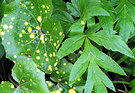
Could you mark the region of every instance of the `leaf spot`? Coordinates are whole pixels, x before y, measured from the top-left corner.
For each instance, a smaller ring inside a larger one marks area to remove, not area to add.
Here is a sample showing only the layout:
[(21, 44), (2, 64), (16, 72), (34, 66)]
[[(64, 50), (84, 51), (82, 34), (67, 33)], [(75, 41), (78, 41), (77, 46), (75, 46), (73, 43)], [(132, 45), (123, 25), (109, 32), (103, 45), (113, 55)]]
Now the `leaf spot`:
[(45, 10), (45, 13), (47, 13), (47, 10)]
[(30, 48), (28, 48), (27, 51), (30, 51)]
[(64, 66), (66, 66), (66, 63), (63, 63)]
[(11, 85), (11, 88), (14, 88), (14, 85)]
[(23, 37), (23, 36), (20, 32), (19, 37)]
[(46, 58), (45, 60), (48, 61), (50, 59)]
[(54, 46), (56, 46), (56, 43), (53, 43)]
[(49, 81), (48, 86), (52, 86), (52, 85)]
[(8, 42), (6, 43), (9, 45), (12, 43)]
[(28, 22), (25, 22), (26, 27), (28, 24)]
[(57, 65), (57, 61), (54, 65), (55, 67)]
[(26, 14), (26, 12), (23, 13)]
[(22, 82), (24, 82), (26, 81), (22, 79)]
[(26, 33), (26, 31), (24, 30), (22, 30), (22, 33)]
[(48, 67), (48, 70), (52, 71), (52, 66), (50, 64)]
[(41, 53), (40, 52), (39, 48), (38, 50), (36, 50), (37, 53)]
[(20, 68), (23, 66), (19, 65)]
[(40, 30), (40, 27), (38, 26), (35, 27), (37, 28), (35, 29)]
[(54, 51), (53, 54), (54, 58), (56, 56)]
[(65, 72), (62, 73), (65, 74)]
[(61, 79), (57, 79), (60, 81), (61, 81)]
[(40, 56), (37, 56), (36, 59), (39, 60), (40, 58)]
[(70, 88), (69, 93), (75, 93), (77, 92), (73, 89), (71, 89)]
[(44, 53), (44, 56), (47, 56), (47, 53)]
[(28, 29), (29, 34), (31, 31), (32, 33), (32, 28), (30, 26)]
[(31, 33), (29, 37), (32, 39), (36, 37), (35, 36), (34, 33)]
[(77, 81), (80, 81), (82, 79), (78, 78)]
[(66, 82), (65, 80), (65, 84), (68, 84), (67, 80)]
[(31, 8), (32, 9), (34, 9), (33, 5)]
[(17, 58), (17, 55), (14, 55), (14, 58)]
[(49, 56), (52, 57), (52, 54), (50, 52)]
[(7, 17), (7, 14), (4, 14), (4, 17)]
[(41, 16), (38, 16), (37, 19), (39, 23), (40, 21), (40, 24), (42, 19)]
[(8, 27), (11, 29), (14, 27), (11, 25)]
[(3, 27), (4, 29), (8, 29), (8, 25), (5, 24)]
[(32, 79), (29, 80), (32, 82)]
[(59, 34), (61, 37), (62, 33), (62, 32), (60, 32)]
[(1, 35), (5, 35), (5, 31), (4, 33), (2, 30)]
[(56, 68), (55, 66), (55, 70), (58, 70), (57, 66)]
[(56, 23), (53, 24), (56, 25)]
[(57, 74), (59, 74), (59, 71), (56, 71)]
[(43, 8), (45, 8), (45, 5), (40, 6)]
[(11, 20), (14, 21), (15, 17), (12, 17)]

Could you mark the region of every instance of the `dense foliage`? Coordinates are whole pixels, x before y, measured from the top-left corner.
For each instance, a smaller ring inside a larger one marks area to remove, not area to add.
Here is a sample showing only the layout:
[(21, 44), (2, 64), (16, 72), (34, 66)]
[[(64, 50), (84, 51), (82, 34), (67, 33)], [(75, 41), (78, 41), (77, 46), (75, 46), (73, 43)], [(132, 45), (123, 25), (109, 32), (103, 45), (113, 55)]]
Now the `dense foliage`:
[(60, 0), (1, 0), (0, 3), (0, 37), (0, 81), (1, 79), (0, 89), (1, 93), (68, 93), (102, 93), (125, 92), (134, 93), (135, 89), (135, 82), (134, 78), (135, 74), (135, 43), (135, 0), (69, 0), (69, 2), (64, 1)]

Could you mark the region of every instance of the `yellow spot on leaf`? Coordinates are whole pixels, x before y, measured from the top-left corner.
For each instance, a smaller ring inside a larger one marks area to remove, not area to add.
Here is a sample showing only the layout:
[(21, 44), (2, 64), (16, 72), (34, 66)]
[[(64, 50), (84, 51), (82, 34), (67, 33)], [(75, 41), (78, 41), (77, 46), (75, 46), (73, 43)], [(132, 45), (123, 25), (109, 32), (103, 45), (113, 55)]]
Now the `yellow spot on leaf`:
[(32, 33), (32, 28), (30, 26), (28, 29), (29, 34), (31, 31)]
[(60, 32), (59, 34), (61, 37), (62, 33), (62, 32)]
[(47, 53), (44, 53), (44, 56), (47, 56)]
[(52, 67), (53, 66), (49, 65), (48, 70), (52, 71)]
[(40, 71), (37, 67), (37, 72), (39, 72)]
[(39, 49), (35, 51), (38, 53), (41, 51)]
[(42, 5), (42, 8), (45, 8), (45, 5)]
[(53, 43), (54, 46), (56, 46), (56, 43)]
[(45, 6), (47, 7), (48, 10), (49, 8), (49, 6)]
[(80, 81), (82, 79), (78, 78), (77, 81)]
[(26, 33), (26, 31), (24, 30), (22, 30), (22, 33)]
[(65, 72), (62, 73), (65, 74)]
[(57, 62), (53, 65), (56, 66), (58, 63)]
[(30, 4), (33, 5), (33, 3)]
[(46, 32), (49, 34), (49, 31)]
[(11, 85), (11, 88), (14, 88), (14, 85)]
[(65, 66), (66, 66), (66, 63), (62, 64)]
[(26, 7), (26, 5), (23, 6)]
[(36, 37), (35, 36), (34, 33), (31, 33), (29, 37), (32, 39)]
[(31, 8), (32, 9), (34, 9), (33, 5)]
[(26, 12), (23, 13), (26, 14)]
[(25, 22), (26, 27), (29, 23), (27, 22)]
[(2, 30), (1, 35), (5, 35), (5, 31), (4, 33)]
[(15, 17), (12, 17), (11, 20), (14, 21)]
[(28, 48), (27, 51), (30, 51), (30, 48)]
[(40, 58), (40, 56), (37, 56), (36, 59), (39, 60)]
[(71, 89), (70, 88), (69, 93), (75, 93), (77, 92), (73, 89)]
[(38, 16), (37, 18), (38, 22), (41, 22), (42, 19), (41, 16)]
[(20, 33), (19, 36), (20, 37), (24, 36)]
[(67, 80), (66, 82), (65, 80), (65, 84), (68, 84)]
[(4, 17), (7, 17), (7, 14), (4, 14)]
[(50, 52), (49, 56), (52, 57), (52, 54)]
[(85, 25), (85, 22), (81, 20), (81, 24), (84, 25)]
[(48, 61), (50, 59), (46, 58), (45, 60)]
[(24, 82), (26, 81), (22, 79), (23, 83)]
[(35, 29), (40, 30), (40, 27), (38, 26), (35, 27), (37, 28)]
[(41, 43), (44, 43), (44, 35), (41, 35), (40, 37)]
[(53, 24), (56, 25), (56, 23)]
[(9, 45), (12, 43), (8, 42), (6, 43)]
[(61, 81), (61, 79), (57, 79), (60, 81)]
[(57, 66), (56, 68), (55, 66), (55, 70), (58, 70)]
[(60, 72), (56, 71), (57, 74), (60, 74), (58, 73)]
[(53, 54), (54, 58), (56, 56), (54, 51)]
[(56, 90), (56, 92), (54, 93), (61, 93), (60, 90)]
[(20, 64), (19, 67), (22, 67)]
[(4, 81), (2, 81), (1, 84), (4, 84)]
[(14, 27), (11, 25), (8, 27), (11, 29)]
[(52, 85), (49, 81), (48, 86), (52, 86)]
[(47, 13), (47, 10), (45, 10), (45, 13)]
[(8, 29), (8, 25), (4, 24), (6, 25), (3, 25), (3, 27), (4, 29)]
[(17, 58), (17, 55), (14, 55), (14, 58)]
[(45, 38), (45, 41), (47, 41), (47, 38)]
[(29, 80), (32, 82), (32, 79)]

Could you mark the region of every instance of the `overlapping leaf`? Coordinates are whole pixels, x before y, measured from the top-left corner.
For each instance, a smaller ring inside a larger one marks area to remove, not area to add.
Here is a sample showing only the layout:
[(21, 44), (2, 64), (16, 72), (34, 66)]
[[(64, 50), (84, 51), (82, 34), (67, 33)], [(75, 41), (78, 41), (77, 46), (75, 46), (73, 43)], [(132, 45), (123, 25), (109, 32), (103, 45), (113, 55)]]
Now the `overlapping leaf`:
[(62, 45), (58, 52), (57, 56), (61, 59), (63, 57), (71, 53), (72, 52), (73, 52), (81, 47), (81, 45), (82, 45), (85, 38), (85, 35), (83, 34), (79, 34), (81, 35), (76, 35), (72, 37), (65, 40)]
[(1, 27), (0, 29), (4, 47), (5, 47), (7, 54), (7, 58), (9, 58), (15, 62), (23, 58), (24, 59), (30, 60), (31, 59), (36, 63), (38, 68), (39, 68), (47, 73), (51, 73), (54, 67), (57, 63), (58, 62), (58, 58), (56, 56), (57, 50), (63, 38), (63, 34), (62, 29), (59, 22), (55, 20), (49, 19), (51, 15), (53, 6), (52, 7), (51, 0), (46, 0), (42, 1), (38, 0), (35, 1), (31, 0), (15, 0), (6, 6), (5, 14), (3, 19), (2, 22)]
[(100, 32), (87, 36), (92, 40), (98, 44), (103, 46), (108, 49), (111, 49), (113, 51), (117, 51), (130, 57), (134, 58), (134, 56), (132, 52), (128, 46), (124, 43), (120, 36), (116, 35), (114, 35), (109, 39), (103, 31), (100, 31)]
[(135, 16), (134, 18), (135, 12), (135, 6), (133, 6), (128, 0), (124, 0), (120, 2), (120, 3), (116, 8), (117, 15), (115, 16), (117, 16), (116, 20), (118, 17), (118, 21), (116, 25), (115, 29), (118, 29), (116, 30), (120, 29), (120, 33), (119, 34), (125, 42), (127, 42), (130, 34), (132, 32), (133, 34), (134, 30), (134, 26), (133, 21), (135, 24)]
[[(91, 63), (89, 64), (95, 64), (92, 67), (93, 70), (89, 70), (89, 73), (87, 79), (88, 80), (85, 87), (86, 87), (86, 91), (87, 91), (86, 93), (89, 91), (92, 91), (94, 83), (95, 83), (95, 87), (98, 88), (95, 90), (99, 90), (99, 88), (103, 88), (104, 90), (103, 89), (104, 93), (106, 90), (104, 85), (102, 84), (104, 84), (111, 89), (114, 90), (113, 84), (112, 83), (107, 77), (100, 69), (98, 66), (98, 65), (107, 70), (113, 72), (123, 75), (125, 75), (125, 74), (121, 67), (114, 61), (108, 56), (100, 51), (91, 44), (87, 38), (85, 41), (85, 48), (82, 54), (76, 62), (72, 68), (69, 81), (69, 84), (73, 84), (86, 70), (88, 66), (89, 62)], [(91, 71), (95, 71), (96, 73), (92, 74), (94, 73)], [(99, 80), (100, 82), (96, 81)], [(97, 91), (96, 93), (98, 93)], [(101, 75), (98, 75), (99, 74)], [(104, 79), (105, 78), (107, 79)]]
[(24, 92), (22, 93), (49, 93), (49, 91), (46, 84), (45, 83), (45, 77), (44, 79), (45, 75), (44, 77), (45, 74), (38, 69), (36, 67), (34, 62), (21, 60), (20, 62), (16, 63), (13, 69), (12, 70), (12, 75), (14, 79), (18, 84), (16, 87), (18, 88), (14, 88), (14, 85), (11, 84), (7, 82), (4, 83), (4, 81), (0, 86), (2, 92), (3, 90), (3, 93), (13, 93), (15, 92), (20, 93)]

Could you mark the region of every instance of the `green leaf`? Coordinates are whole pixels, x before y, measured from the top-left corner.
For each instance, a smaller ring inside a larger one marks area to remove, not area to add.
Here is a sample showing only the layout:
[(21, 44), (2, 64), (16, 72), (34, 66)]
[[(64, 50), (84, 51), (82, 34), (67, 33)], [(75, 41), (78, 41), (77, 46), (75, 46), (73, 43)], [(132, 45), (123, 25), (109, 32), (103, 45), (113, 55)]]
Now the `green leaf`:
[(135, 1), (133, 0), (128, 0), (132, 3), (135, 4)]
[(72, 52), (73, 52), (81, 47), (81, 45), (82, 45), (85, 38), (85, 35), (83, 34), (79, 35), (76, 35), (72, 37), (67, 39), (63, 42), (61, 47), (58, 51), (58, 55), (57, 53), (58, 58), (60, 58), (60, 59), (69, 54)]
[(1, 0), (4, 2), (0, 2), (0, 22), (1, 20), (2, 19), (4, 15), (5, 5), (6, 4), (5, 1)]
[(85, 87), (85, 93), (91, 92), (94, 85), (95, 93), (101, 93), (99, 92), (106, 93), (107, 93), (107, 91), (105, 87), (105, 85), (109, 88), (113, 90), (114, 92), (115, 90), (115, 89), (111, 81), (102, 71), (98, 66), (94, 60), (95, 59), (92, 59), (89, 66), (88, 71), (88, 75)]
[(118, 19), (118, 21), (115, 28), (118, 29), (120, 29), (120, 33), (119, 34), (125, 42), (127, 42), (131, 31), (133, 34), (134, 30), (134, 26), (133, 21), (135, 24), (135, 16), (134, 18), (135, 12), (135, 6), (132, 5), (129, 1), (125, 0), (123, 1), (120, 2), (120, 3), (116, 8), (117, 15), (116, 15)]
[(93, 17), (88, 20), (87, 21), (87, 27), (89, 28), (93, 26), (94, 24), (95, 26), (95, 18)]
[(71, 30), (70, 33), (70, 35), (73, 35), (82, 34), (84, 30), (85, 25), (86, 21), (85, 23), (84, 21), (80, 19), (81, 20), (78, 20), (68, 29)]
[(102, 24), (103, 30), (110, 39), (113, 34), (113, 23), (114, 23), (113, 19), (109, 16), (110, 17), (106, 16), (107, 17), (103, 16), (105, 17), (99, 17), (99, 21), (103, 22), (103, 26)]
[(76, 7), (74, 5), (68, 2), (66, 3), (68, 11), (72, 14), (70, 15), (72, 15), (76, 17), (79, 17), (80, 15), (78, 8), (77, 10)]
[[(11, 84), (7, 83), (3, 84), (5, 83), (3, 82), (4, 83), (0, 85), (6, 88), (3, 88), (0, 90), (4, 91), (8, 91), (5, 93), (13, 93), (15, 92), (20, 93), (24, 92), (25, 93), (33, 92), (34, 93), (49, 93), (49, 91), (46, 84), (45, 83), (45, 77), (44, 79), (45, 75), (44, 77), (45, 74), (38, 69), (36, 67), (34, 62), (21, 60), (20, 62), (16, 63), (12, 70), (12, 76), (14, 79), (18, 84), (18, 85), (15, 84), (17, 88), (13, 88), (15, 87)], [(4, 84), (4, 86), (2, 85)]]
[(63, 0), (52, 0), (53, 8), (54, 6), (53, 10), (53, 14), (59, 13), (61, 11), (66, 11), (67, 13), (67, 9), (66, 4)]
[(1, 27), (0, 28), (1, 30), (0, 31), (3, 42), (2, 42), (4, 46), (7, 53), (6, 54), (7, 57), (15, 62), (19, 61), (20, 59), (29, 60), (33, 60), (36, 64), (39, 69), (44, 71), (49, 74), (53, 71), (55, 65), (53, 64), (57, 64), (59, 60), (58, 59), (56, 56), (57, 50), (64, 36), (61, 26), (59, 22), (60, 21), (52, 20), (54, 19), (49, 19), (51, 15), (53, 6), (52, 5), (51, 0), (38, 1), (26, 0), (28, 1), (22, 0), (15, 0), (6, 6), (5, 15), (5, 16), (2, 21)]
[(135, 87), (135, 79), (130, 82), (130, 87)]
[(115, 6), (119, 4), (121, 0), (110, 0), (110, 2), (111, 2), (113, 6)]
[(0, 89), (1, 93), (14, 93), (14, 89), (15, 91), (14, 86), (12, 83), (5, 81), (6, 82), (2, 81), (0, 85)]
[(86, 70), (89, 63), (89, 58), (90, 52), (89, 47), (86, 47), (85, 49), (79, 58), (75, 63), (71, 71), (70, 77), (69, 80), (69, 85), (72, 85), (75, 81), (76, 83), (76, 80), (82, 76), (82, 75)]
[(3, 56), (5, 52), (4, 47), (1, 43), (0, 45), (0, 58), (2, 58), (2, 56)]
[(104, 9), (101, 7), (101, 3), (97, 2), (94, 2), (94, 3), (89, 4), (86, 8), (84, 12), (84, 14), (83, 19), (87, 20), (91, 18), (91, 16), (110, 16), (108, 12)]
[(134, 56), (132, 52), (129, 47), (125, 44), (126, 43), (122, 41), (121, 37), (117, 35), (113, 35), (110, 39), (107, 37), (103, 31), (99, 31), (98, 33), (94, 33), (94, 34), (88, 36), (88, 37), (99, 45), (103, 46), (108, 49), (111, 49), (113, 51), (117, 51), (132, 58), (134, 58)]
[(60, 13), (53, 14), (51, 17), (51, 19), (61, 20), (60, 21), (60, 22), (64, 31), (64, 32), (66, 35), (69, 31), (70, 26), (74, 23), (74, 19), (73, 18), (68, 12), (64, 11), (60, 11)]

